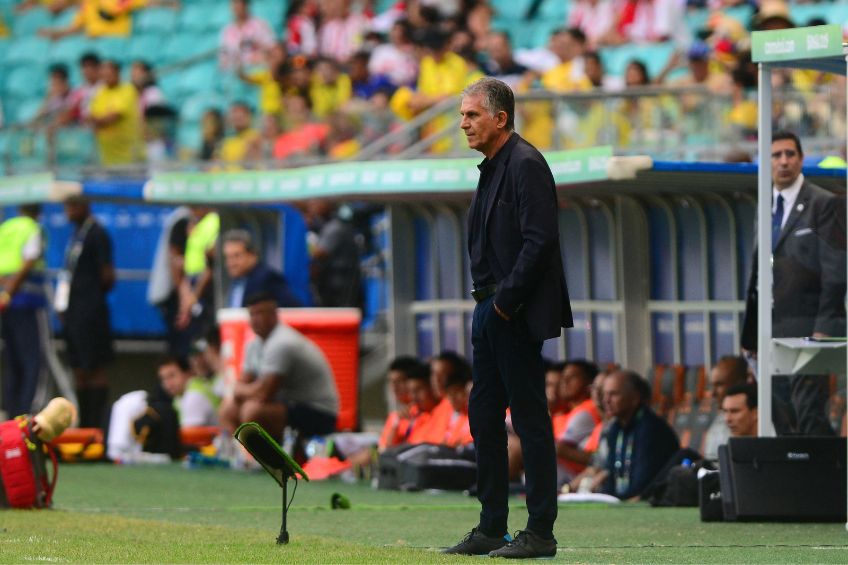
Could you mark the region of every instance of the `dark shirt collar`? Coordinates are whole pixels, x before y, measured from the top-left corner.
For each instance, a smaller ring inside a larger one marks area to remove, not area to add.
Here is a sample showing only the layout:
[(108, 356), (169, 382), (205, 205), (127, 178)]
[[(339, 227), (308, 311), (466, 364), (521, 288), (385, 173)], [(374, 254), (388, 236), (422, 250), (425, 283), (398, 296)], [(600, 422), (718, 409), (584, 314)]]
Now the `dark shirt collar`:
[(481, 173), (489, 171), (495, 170), (499, 164), (507, 158), (510, 153), (512, 148), (518, 139), (518, 135), (514, 132), (511, 132), (509, 137), (505, 143), (491, 159), (486, 158), (477, 166)]

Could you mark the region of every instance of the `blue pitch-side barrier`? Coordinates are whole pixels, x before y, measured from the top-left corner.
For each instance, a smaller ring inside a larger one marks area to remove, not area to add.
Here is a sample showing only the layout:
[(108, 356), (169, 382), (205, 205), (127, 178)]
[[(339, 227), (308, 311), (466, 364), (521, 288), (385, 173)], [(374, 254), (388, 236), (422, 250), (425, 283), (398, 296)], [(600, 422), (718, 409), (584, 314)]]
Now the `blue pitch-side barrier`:
[[(92, 211), (112, 237), (115, 267), (119, 272), (119, 279), (109, 298), (113, 331), (120, 337), (156, 338), (164, 336), (164, 326), (157, 310), (147, 302), (146, 298), (149, 273), (164, 220), (173, 208), (141, 203), (143, 182), (126, 180), (110, 181), (83, 181), (83, 193), (93, 198)], [(285, 268), (284, 273), (294, 293), (307, 305), (312, 304), (309, 289), (309, 261), (305, 243), (306, 228), (301, 214), (290, 205), (262, 205), (265, 210), (272, 209), (283, 215)], [(42, 223), (45, 228), (48, 242), (46, 256), (48, 269), (57, 270), (62, 267), (66, 245), (72, 230), (65, 217), (62, 204), (46, 204), (43, 209)], [(6, 217), (16, 214), (14, 207), (3, 209)]]

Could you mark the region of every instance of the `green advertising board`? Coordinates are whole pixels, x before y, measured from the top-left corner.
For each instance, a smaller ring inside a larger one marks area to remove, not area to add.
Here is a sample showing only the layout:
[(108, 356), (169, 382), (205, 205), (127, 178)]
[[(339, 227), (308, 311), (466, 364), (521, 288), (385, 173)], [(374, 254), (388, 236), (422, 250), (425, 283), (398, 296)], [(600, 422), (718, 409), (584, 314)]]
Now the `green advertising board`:
[(13, 205), (34, 202), (42, 202), (49, 201), (53, 192), (54, 179), (52, 174), (48, 173), (37, 174), (7, 177), (0, 178), (0, 204), (5, 205)]
[(752, 59), (756, 62), (776, 62), (792, 60), (815, 59), (843, 55), (842, 27), (837, 24), (819, 26), (757, 32), (752, 33)]
[[(425, 159), (402, 161), (346, 162), (282, 170), (196, 173), (167, 173), (156, 175), (145, 186), (145, 199), (152, 201), (179, 202), (222, 202), (227, 203), (289, 201), (320, 197), (342, 197), (351, 198), (390, 194), (421, 197), (426, 195), (471, 192), (476, 188), (481, 158), (459, 159)], [(612, 156), (612, 146), (552, 152), (545, 154), (558, 185), (604, 180), (608, 178), (607, 163)]]

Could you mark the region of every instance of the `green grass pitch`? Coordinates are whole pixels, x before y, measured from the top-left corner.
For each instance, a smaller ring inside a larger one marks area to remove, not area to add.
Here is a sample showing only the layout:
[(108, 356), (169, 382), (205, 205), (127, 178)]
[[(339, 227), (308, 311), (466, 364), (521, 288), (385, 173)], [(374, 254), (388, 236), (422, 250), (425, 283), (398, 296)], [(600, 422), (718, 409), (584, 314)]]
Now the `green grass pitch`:
[[(177, 466), (64, 465), (61, 469), (53, 511), (0, 511), (0, 563), (480, 563), (483, 558), (442, 557), (436, 549), (454, 543), (477, 521), (477, 501), (458, 494), (436, 494), (375, 491), (364, 485), (348, 485), (337, 481), (300, 483), (289, 517), (290, 545), (275, 545), (280, 523), (280, 489), (265, 473), (248, 473), (219, 469), (187, 470)], [(848, 563), (848, 535), (843, 524), (758, 524), (700, 523), (696, 509), (656, 509), (637, 504), (617, 506), (561, 506), (555, 532), (560, 547), (556, 563)], [(510, 528), (522, 528), (527, 517), (522, 500), (517, 498), (511, 502)], [(350, 510), (330, 510), (330, 497), (335, 491), (345, 494), (353, 504)]]

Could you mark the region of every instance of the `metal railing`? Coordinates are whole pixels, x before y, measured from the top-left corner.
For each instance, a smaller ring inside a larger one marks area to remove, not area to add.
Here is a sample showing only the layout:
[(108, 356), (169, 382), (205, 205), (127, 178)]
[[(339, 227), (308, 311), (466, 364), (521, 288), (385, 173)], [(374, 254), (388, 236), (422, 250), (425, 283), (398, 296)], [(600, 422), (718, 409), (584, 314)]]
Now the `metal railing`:
[[(754, 157), (756, 152), (756, 93), (717, 94), (702, 86), (667, 87), (649, 86), (611, 92), (599, 90), (579, 93), (560, 94), (544, 91), (534, 91), (516, 96), (516, 126), (518, 131), (541, 150), (552, 150), (612, 144), (617, 154), (647, 154), (659, 159), (693, 161), (719, 161), (728, 159), (730, 153)], [(357, 160), (396, 159), (475, 155), (468, 149), (458, 123), (459, 97), (440, 102), (389, 133), (364, 146), (351, 159)], [(839, 101), (845, 99), (844, 84), (837, 81), (805, 92), (786, 87), (777, 90), (775, 96), (775, 128), (793, 130), (803, 137), (809, 153), (842, 154), (846, 125)], [(64, 176), (148, 176), (154, 171), (199, 171), (222, 167), (222, 163), (175, 159), (150, 165), (140, 163), (108, 168), (97, 165), (96, 154), (70, 164), (63, 163), (54, 146), (48, 147), (38, 159), (38, 150), (47, 144), (42, 131), (20, 126), (5, 130), (14, 134), (16, 151), (7, 149), (5, 157), (6, 175), (31, 170), (52, 170)], [(298, 167), (331, 161), (327, 156), (311, 155), (282, 160), (266, 159), (240, 163), (239, 167), (262, 170)], [(189, 65), (215, 55), (211, 52), (168, 67), (162, 72), (177, 72)], [(32, 154), (16, 160), (23, 147), (32, 147)]]

